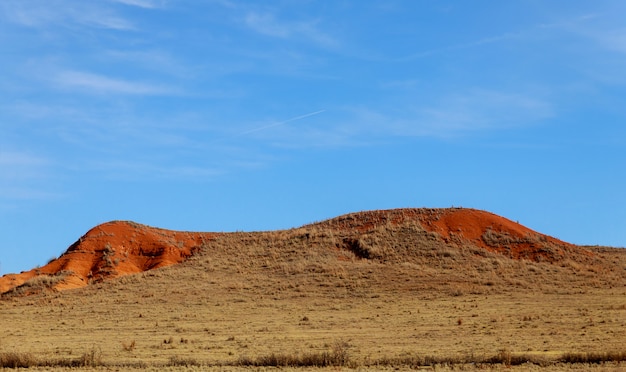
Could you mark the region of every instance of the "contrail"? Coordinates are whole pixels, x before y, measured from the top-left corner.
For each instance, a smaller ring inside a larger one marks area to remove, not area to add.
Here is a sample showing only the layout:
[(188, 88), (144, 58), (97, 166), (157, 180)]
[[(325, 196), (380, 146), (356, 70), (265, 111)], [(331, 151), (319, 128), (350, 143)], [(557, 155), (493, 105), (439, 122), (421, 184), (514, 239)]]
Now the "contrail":
[(260, 127), (256, 128), (240, 133), (239, 136), (241, 136), (256, 132), (270, 128), (286, 124), (295, 121), (303, 119), (312, 116), (325, 112), (326, 110), (324, 109), (299, 116), (291, 118), (287, 120), (281, 122), (275, 123)]

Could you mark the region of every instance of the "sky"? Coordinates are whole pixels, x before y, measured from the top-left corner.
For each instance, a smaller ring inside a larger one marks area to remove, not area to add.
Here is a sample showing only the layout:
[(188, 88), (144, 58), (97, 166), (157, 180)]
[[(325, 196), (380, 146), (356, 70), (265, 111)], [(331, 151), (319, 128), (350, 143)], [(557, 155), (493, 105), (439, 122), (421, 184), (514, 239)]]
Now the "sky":
[(0, 274), (28, 270), (58, 256), (92, 227), (109, 220), (130, 220), (157, 227), (191, 231), (253, 231), (286, 229), (356, 211), (411, 207), (468, 207), (494, 212), (535, 230), (575, 244), (626, 246), (626, 1), (562, 1), (283, 0), (267, 1), (203, 0), (1, 0), (0, 11)]

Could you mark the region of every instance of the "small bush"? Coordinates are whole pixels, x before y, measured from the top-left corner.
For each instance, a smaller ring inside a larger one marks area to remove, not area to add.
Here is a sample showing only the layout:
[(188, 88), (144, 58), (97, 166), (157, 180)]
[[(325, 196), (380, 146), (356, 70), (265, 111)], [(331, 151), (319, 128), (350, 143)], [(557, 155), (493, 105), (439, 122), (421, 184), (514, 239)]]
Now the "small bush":
[(72, 275), (74, 273), (68, 270), (64, 270), (52, 275), (39, 273), (38, 275), (29, 279), (22, 284), (13, 288), (10, 290), (2, 294), (3, 297), (19, 296), (34, 293), (38, 293), (50, 289), (57, 284), (63, 281), (68, 275)]
[(595, 353), (591, 352), (587, 353), (567, 353), (562, 356), (559, 360), (560, 362), (573, 364), (580, 363), (587, 363), (598, 364), (606, 362), (621, 362), (626, 361), (626, 351), (621, 351), (619, 352), (615, 352)]
[(88, 351), (84, 353), (78, 360), (79, 366), (86, 367), (95, 367), (103, 365), (102, 358), (102, 351), (94, 346)]
[(171, 356), (167, 365), (167, 366), (174, 367), (187, 367), (196, 366), (200, 366), (203, 365), (196, 360), (197, 359), (189, 358), (184, 358), (176, 356)]
[(136, 344), (135, 340), (133, 340), (129, 343), (122, 342), (122, 347), (124, 351), (130, 352), (134, 350), (136, 346)]
[(0, 353), (0, 368), (28, 368), (33, 367), (37, 365), (37, 361), (33, 355), (29, 353), (9, 352)]
[(247, 357), (243, 357), (238, 360), (236, 364), (240, 366), (271, 367), (331, 367), (350, 366), (352, 363), (349, 356), (348, 350), (350, 346), (345, 342), (341, 341), (334, 344), (330, 351), (315, 353), (295, 354), (297, 355), (277, 354), (273, 353), (269, 355), (257, 357), (253, 359)]

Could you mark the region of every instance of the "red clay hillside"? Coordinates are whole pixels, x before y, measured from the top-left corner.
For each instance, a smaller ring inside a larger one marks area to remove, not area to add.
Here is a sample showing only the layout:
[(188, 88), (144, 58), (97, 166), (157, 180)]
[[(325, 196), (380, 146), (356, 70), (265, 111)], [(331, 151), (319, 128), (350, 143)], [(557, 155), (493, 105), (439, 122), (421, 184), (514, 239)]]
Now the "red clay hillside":
[[(82, 287), (92, 283), (180, 263), (202, 248), (203, 243), (224, 233), (183, 232), (154, 228), (132, 222), (116, 221), (96, 226), (68, 248), (62, 256), (42, 267), (18, 274), (8, 274), (0, 278), (0, 294), (19, 289), (23, 295), (40, 288), (32, 283), (39, 282), (54, 290), (61, 290)], [(554, 263), (567, 259), (582, 261), (594, 254), (585, 249), (536, 232), (510, 220), (485, 211), (460, 208), (438, 209), (422, 209), (381, 210), (353, 213), (303, 227), (327, 230), (357, 239), (360, 235), (377, 229), (411, 223), (430, 233), (434, 238), (461, 249), (470, 246), (501, 254), (509, 258)]]

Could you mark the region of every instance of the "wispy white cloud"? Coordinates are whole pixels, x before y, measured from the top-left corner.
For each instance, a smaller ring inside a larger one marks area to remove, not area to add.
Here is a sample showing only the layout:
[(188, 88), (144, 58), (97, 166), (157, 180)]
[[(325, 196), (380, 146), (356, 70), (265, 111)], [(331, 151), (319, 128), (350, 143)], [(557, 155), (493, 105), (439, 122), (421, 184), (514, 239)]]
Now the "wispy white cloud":
[(485, 46), (492, 44), (506, 42), (511, 42), (528, 38), (537, 33), (544, 33), (548, 30), (553, 33), (555, 29), (564, 30), (572, 30), (589, 21), (598, 18), (599, 14), (585, 14), (549, 23), (543, 23), (532, 25), (526, 28), (515, 31), (504, 32), (500, 34), (486, 36), (478, 39), (456, 44), (446, 45), (436, 48), (415, 52), (409, 55), (397, 59), (398, 62), (405, 62), (418, 59), (449, 52)]
[(14, 202), (16, 200), (44, 200), (57, 199), (63, 195), (57, 193), (45, 191), (37, 188), (21, 186), (17, 187), (7, 187), (0, 185), (0, 209), (10, 209), (4, 202), (1, 202), (2, 199), (6, 200), (10, 200)]
[(626, 28), (619, 14), (624, 12), (615, 12), (609, 13), (598, 13), (583, 15), (568, 21), (546, 25), (552, 32), (556, 30), (576, 40), (576, 49), (570, 52), (575, 56), (567, 61), (567, 66), (573, 66), (580, 75), (580, 81), (590, 87), (596, 83), (611, 85), (626, 85), (626, 72), (623, 67), (626, 62)]
[[(29, 154), (24, 152), (10, 151), (0, 151), (0, 167), (14, 167), (37, 166), (47, 164), (48, 162), (46, 159)], [(3, 172), (3, 176), (5, 175)]]
[(396, 61), (401, 62), (406, 62), (447, 52), (472, 48), (513, 39), (518, 38), (524, 33), (520, 32), (508, 32), (501, 34), (487, 37), (463, 43), (444, 46), (437, 48), (416, 52), (406, 56), (398, 58)]
[(258, 33), (276, 37), (286, 38), (292, 35), (295, 29), (289, 27), (285, 24), (279, 23), (272, 14), (266, 13), (248, 13), (245, 18), (246, 25)]
[(593, 20), (602, 18), (602, 14), (596, 13), (587, 13), (549, 23), (542, 23), (537, 25), (536, 28), (545, 29), (559, 29), (568, 30), (572, 31), (580, 27), (580, 25), (585, 24)]
[(522, 126), (534, 125), (538, 121), (554, 116), (554, 109), (548, 101), (535, 98), (527, 94), (478, 89), (474, 89), (462, 94), (454, 94), (442, 97), (440, 101), (430, 106), (414, 108), (415, 124), (406, 123), (399, 126), (401, 130), (400, 134), (405, 133), (443, 137), (462, 135), (475, 131), (512, 128)]
[(143, 0), (113, 0), (111, 1), (131, 6), (135, 6), (137, 7), (149, 9), (153, 9), (162, 7), (164, 2), (163, 1)]
[(142, 95), (164, 95), (176, 93), (176, 90), (165, 86), (112, 78), (107, 76), (85, 72), (68, 70), (60, 72), (53, 79), (56, 84), (62, 87), (73, 89), (77, 89), (92, 93), (108, 93), (119, 94)]
[(461, 138), (479, 133), (501, 131), (535, 125), (555, 115), (555, 109), (547, 99), (536, 98), (529, 94), (502, 92), (493, 90), (475, 89), (461, 94), (446, 95), (433, 102), (419, 104), (396, 102), (392, 105), (364, 106), (347, 106), (330, 109), (323, 122), (317, 121), (312, 124), (283, 130), (263, 134), (274, 143), (283, 147), (356, 146), (366, 146), (392, 140), (397, 137)]
[(49, 199), (57, 195), (46, 190), (46, 185), (43, 184), (49, 176), (49, 168), (51, 165), (51, 160), (22, 151), (14, 151), (0, 150), (0, 178), (0, 200), (25, 199)]
[(113, 49), (102, 51), (102, 57), (107, 59), (112, 62), (128, 64), (131, 64), (145, 70), (157, 72), (164, 75), (173, 76), (181, 78), (188, 78), (193, 77), (198, 73), (166, 50), (152, 49), (143, 50), (135, 48), (128, 50)]
[(313, 117), (296, 126), (286, 125), (252, 134), (257, 140), (266, 142), (275, 146), (293, 148), (371, 146), (393, 140), (398, 137), (424, 137), (444, 139), (451, 138), (461, 138), (480, 133), (503, 131), (518, 128), (534, 126), (555, 115), (555, 109), (550, 101), (527, 92), (521, 93), (481, 89), (471, 89), (461, 93), (444, 95), (428, 103), (413, 103), (425, 101), (418, 97), (413, 100), (368, 106), (364, 105), (329, 108), (322, 119)]
[(386, 89), (391, 89), (398, 90), (396, 89), (409, 90), (414, 89), (420, 85), (420, 79), (402, 79), (400, 80), (396, 80), (382, 81), (380, 84), (381, 88)]
[(244, 18), (245, 25), (252, 30), (258, 33), (269, 36), (285, 39), (303, 39), (311, 41), (319, 45), (327, 47), (334, 47), (338, 45), (338, 41), (330, 35), (320, 29), (318, 25), (319, 21), (315, 20), (289, 22), (278, 19), (273, 13), (265, 12), (255, 12), (249, 11)]
[(1, 16), (10, 22), (16, 23), (23, 26), (40, 28), (52, 25), (66, 27), (70, 25), (77, 25), (109, 29), (118, 30), (129, 30), (134, 29), (134, 25), (130, 21), (114, 12), (110, 9), (103, 7), (91, 2), (70, 2), (63, 0), (53, 0), (44, 2), (29, 0), (4, 0), (0, 5)]
[[(15, 118), (28, 120), (28, 121), (55, 118), (61, 118), (65, 121), (72, 120), (80, 118), (81, 121), (87, 119), (87, 114), (77, 107), (56, 105), (43, 104), (30, 101), (17, 101), (15, 102), (8, 102), (0, 106), (0, 109), (7, 113), (13, 114)], [(15, 126), (20, 125), (18, 120), (15, 120)]]
[(210, 166), (202, 166), (190, 164), (170, 164), (172, 165), (157, 164), (153, 162), (120, 160), (113, 160), (109, 159), (104, 161), (91, 161), (84, 166), (90, 171), (94, 171), (99, 173), (103, 173), (109, 177), (115, 178), (118, 177), (126, 180), (134, 178), (165, 179), (181, 179), (200, 178), (204, 179), (216, 177), (224, 173), (225, 170)]
[[(618, 24), (608, 21), (606, 16), (594, 14), (584, 18), (581, 18), (579, 22), (573, 23), (560, 24), (555, 26), (565, 31), (583, 38), (594, 43), (599, 47), (607, 51), (616, 52), (622, 54), (626, 54), (626, 29), (620, 21)], [(596, 22), (586, 22), (586, 21), (598, 20)]]
[(91, 25), (109, 29), (120, 30), (131, 30), (135, 28), (131, 22), (126, 19), (112, 15), (105, 15), (103, 16), (97, 15), (92, 18), (83, 17), (82, 21), (88, 25)]
[(608, 49), (622, 54), (626, 54), (626, 28), (622, 28), (618, 29), (610, 30), (600, 35), (596, 34), (596, 37), (599, 42)]

